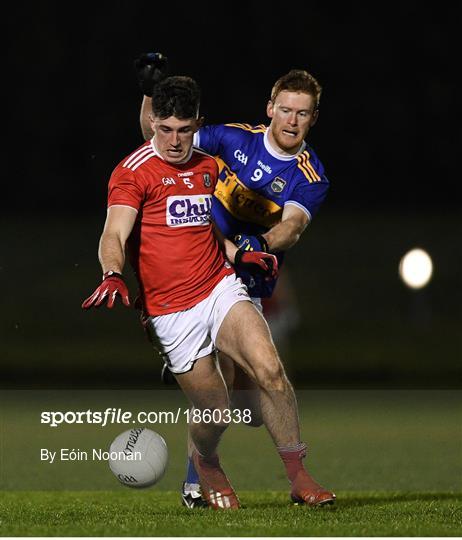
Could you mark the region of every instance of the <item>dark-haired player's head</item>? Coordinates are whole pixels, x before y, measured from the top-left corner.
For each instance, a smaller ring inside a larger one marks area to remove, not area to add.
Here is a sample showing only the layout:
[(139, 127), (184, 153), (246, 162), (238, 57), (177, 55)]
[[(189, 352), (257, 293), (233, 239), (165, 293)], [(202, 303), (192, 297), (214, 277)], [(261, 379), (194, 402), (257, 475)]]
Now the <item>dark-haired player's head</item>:
[(198, 130), (202, 122), (199, 118), (200, 96), (200, 89), (198, 85), (192, 78), (184, 76), (173, 76), (165, 79), (154, 87), (152, 98), (152, 106), (151, 127), (154, 133), (154, 143), (157, 150), (163, 159), (173, 164), (182, 162), (188, 159), (193, 142), (194, 133)]
[(315, 123), (318, 117), (320, 100), (322, 89), (317, 80), (305, 70), (292, 70), (277, 80), (272, 89), (271, 96), (267, 106), (267, 114), (271, 121), (269, 135), (272, 143), (284, 153), (293, 154), (297, 152), (310, 129)]
[(200, 99), (200, 89), (197, 83), (192, 78), (185, 76), (171, 76), (154, 86), (152, 98), (153, 116), (163, 119), (173, 116), (179, 119), (183, 119), (197, 118), (199, 113)]

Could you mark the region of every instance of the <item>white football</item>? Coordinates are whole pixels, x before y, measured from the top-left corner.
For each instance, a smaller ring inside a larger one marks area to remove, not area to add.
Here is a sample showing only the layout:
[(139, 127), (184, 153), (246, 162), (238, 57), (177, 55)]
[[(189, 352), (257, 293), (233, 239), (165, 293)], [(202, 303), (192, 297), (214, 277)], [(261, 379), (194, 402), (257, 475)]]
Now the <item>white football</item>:
[(143, 428), (135, 428), (124, 432), (115, 438), (110, 447), (109, 458), (109, 466), (111, 470), (121, 483), (130, 487), (141, 488), (150, 486), (158, 482), (164, 474), (167, 466), (168, 458), (168, 450), (165, 440), (157, 433), (149, 429)]

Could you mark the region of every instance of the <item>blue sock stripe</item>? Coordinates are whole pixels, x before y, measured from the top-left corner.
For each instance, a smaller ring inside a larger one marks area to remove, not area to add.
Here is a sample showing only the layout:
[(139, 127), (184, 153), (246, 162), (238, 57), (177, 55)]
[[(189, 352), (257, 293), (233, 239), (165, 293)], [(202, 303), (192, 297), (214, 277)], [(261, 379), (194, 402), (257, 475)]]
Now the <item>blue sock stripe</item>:
[(193, 462), (191, 458), (188, 458), (187, 473), (186, 483), (196, 484), (199, 483), (199, 477), (197, 472), (194, 466)]

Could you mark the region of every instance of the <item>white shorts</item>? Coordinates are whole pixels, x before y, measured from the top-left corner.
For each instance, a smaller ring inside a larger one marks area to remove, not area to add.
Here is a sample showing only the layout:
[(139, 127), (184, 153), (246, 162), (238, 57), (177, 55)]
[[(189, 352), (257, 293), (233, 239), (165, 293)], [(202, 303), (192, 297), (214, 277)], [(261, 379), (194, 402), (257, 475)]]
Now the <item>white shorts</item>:
[(216, 336), (225, 317), (234, 304), (241, 301), (251, 301), (246, 287), (236, 275), (232, 274), (222, 279), (207, 298), (194, 306), (186, 310), (165, 315), (149, 317), (145, 323), (156, 336), (159, 343), (159, 349), (170, 370), (174, 373), (183, 373), (191, 370), (195, 361), (200, 358), (211, 354), (215, 349)]

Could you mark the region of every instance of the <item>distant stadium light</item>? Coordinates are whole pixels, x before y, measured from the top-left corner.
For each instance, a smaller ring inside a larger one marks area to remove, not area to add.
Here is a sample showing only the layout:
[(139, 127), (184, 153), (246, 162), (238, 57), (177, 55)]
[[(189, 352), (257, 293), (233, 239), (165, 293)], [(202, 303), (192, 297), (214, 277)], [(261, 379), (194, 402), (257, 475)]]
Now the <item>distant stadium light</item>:
[(416, 248), (411, 250), (402, 257), (399, 266), (399, 274), (404, 283), (409, 287), (415, 289), (419, 289), (425, 287), (429, 282), (432, 276), (433, 270), (433, 264), (431, 258), (427, 252), (421, 249)]

